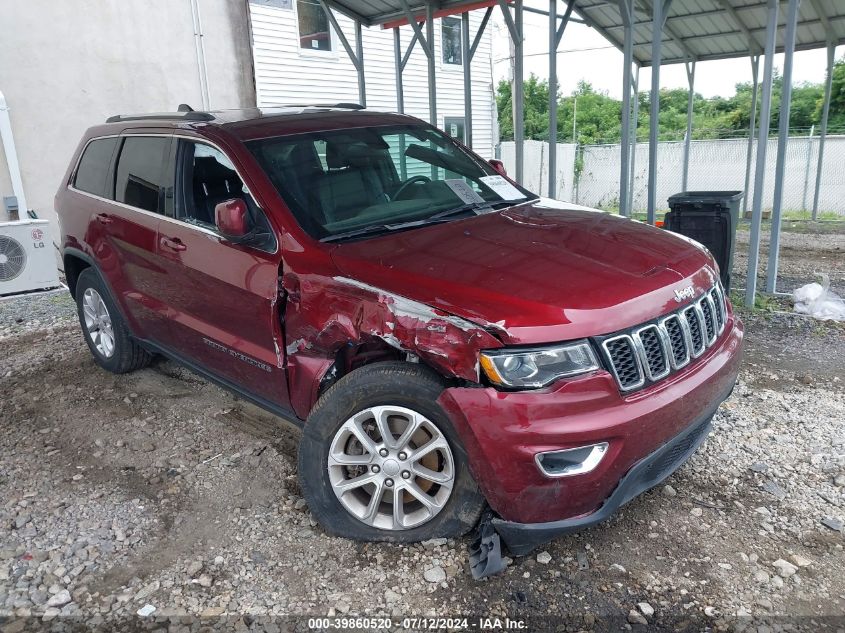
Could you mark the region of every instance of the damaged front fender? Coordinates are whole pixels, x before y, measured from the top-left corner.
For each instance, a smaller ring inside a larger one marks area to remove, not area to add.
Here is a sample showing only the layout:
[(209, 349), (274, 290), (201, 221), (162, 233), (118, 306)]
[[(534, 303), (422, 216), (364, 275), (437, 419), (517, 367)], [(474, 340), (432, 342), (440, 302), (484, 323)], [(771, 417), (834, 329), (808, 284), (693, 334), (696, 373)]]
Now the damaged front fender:
[(318, 396), (320, 379), (333, 363), (338, 353), (344, 346), (378, 342), (406, 355), (417, 358), (443, 375), (476, 383), (480, 381), (478, 359), (480, 350), (501, 347), (502, 342), (481, 326), (410, 299), (350, 278), (291, 273), (283, 275), (283, 289), (287, 298), (285, 318), (286, 355), (293, 407), (298, 416), (304, 419)]

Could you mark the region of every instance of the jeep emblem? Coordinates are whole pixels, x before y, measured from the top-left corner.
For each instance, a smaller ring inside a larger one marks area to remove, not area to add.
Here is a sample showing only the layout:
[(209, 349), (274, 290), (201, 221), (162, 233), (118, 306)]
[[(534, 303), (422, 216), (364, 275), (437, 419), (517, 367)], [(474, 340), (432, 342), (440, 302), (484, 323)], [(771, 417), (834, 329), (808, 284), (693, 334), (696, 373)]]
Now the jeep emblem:
[(694, 296), (694, 286), (690, 285), (680, 289), (676, 289), (674, 292), (676, 302), (680, 303), (686, 299), (692, 299)]

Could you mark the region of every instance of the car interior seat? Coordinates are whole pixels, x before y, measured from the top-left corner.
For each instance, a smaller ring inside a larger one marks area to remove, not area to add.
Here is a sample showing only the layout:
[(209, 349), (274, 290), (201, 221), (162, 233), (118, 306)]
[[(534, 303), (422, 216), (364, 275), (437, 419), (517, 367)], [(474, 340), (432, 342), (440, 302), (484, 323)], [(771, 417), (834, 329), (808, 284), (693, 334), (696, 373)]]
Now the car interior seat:
[(215, 206), (221, 202), (234, 198), (243, 198), (244, 194), (241, 180), (233, 169), (222, 164), (214, 157), (208, 156), (194, 157), (193, 166), (193, 199), (195, 212), (194, 217), (197, 221), (213, 225), (215, 224)]
[(347, 143), (340, 140), (334, 140), (326, 143), (326, 162), (328, 169), (321, 180), (319, 190), (324, 214), (330, 223), (346, 219), (361, 209), (390, 200), (376, 171), (374, 162), (378, 159), (378, 151), (371, 148), (364, 142), (355, 142)]

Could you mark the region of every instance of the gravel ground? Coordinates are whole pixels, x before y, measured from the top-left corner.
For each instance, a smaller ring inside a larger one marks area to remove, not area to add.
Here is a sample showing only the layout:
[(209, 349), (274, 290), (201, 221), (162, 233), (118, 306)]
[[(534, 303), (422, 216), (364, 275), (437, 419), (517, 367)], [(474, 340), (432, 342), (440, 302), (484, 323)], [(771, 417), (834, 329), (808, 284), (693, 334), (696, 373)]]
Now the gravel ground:
[[(845, 296), (845, 223), (826, 223), (822, 225), (796, 222), (785, 223), (780, 242), (777, 291), (790, 292), (802, 285), (819, 280), (818, 273), (826, 273), (830, 276), (831, 288), (841, 296)], [(748, 263), (748, 248), (750, 232), (746, 223), (737, 233), (736, 250), (733, 269), (733, 287), (745, 288)], [(765, 290), (769, 249), (770, 225), (764, 225), (762, 232), (759, 257), (758, 290)]]
[[(208, 628), (275, 630), (308, 622), (270, 621), (261, 616), (468, 616), (471, 629), (481, 616), (526, 620), (530, 630), (814, 630), (845, 626), (845, 424), (845, 327), (785, 314), (746, 316), (748, 350), (739, 386), (714, 419), (715, 432), (697, 454), (665, 484), (630, 503), (609, 522), (578, 534), (562, 537), (531, 556), (512, 560), (504, 574), (477, 583), (470, 578), (466, 550), (470, 538), (406, 546), (359, 543), (327, 536), (313, 520), (297, 489), (295, 463), (296, 430), (168, 361), (157, 361), (148, 369), (119, 377), (96, 368), (79, 333), (73, 304), (66, 293), (0, 303), (0, 633), (68, 627), (192, 631)], [(144, 607), (155, 612), (144, 618), (134, 615)]]

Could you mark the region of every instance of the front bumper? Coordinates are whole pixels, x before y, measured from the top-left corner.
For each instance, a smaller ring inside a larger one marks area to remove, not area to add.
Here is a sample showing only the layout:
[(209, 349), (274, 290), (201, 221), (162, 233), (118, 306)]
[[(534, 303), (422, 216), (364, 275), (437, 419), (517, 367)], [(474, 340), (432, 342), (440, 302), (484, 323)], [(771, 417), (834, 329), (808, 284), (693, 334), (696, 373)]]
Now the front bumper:
[[(439, 399), (464, 443), (473, 475), (496, 515), (495, 526), (509, 546), (535, 545), (553, 535), (587, 527), (602, 520), (633, 497), (656, 484), (680, 466), (706, 437), (713, 414), (732, 389), (739, 371), (743, 333), (742, 323), (732, 316), (719, 339), (701, 358), (677, 373), (641, 391), (623, 396), (608, 372), (600, 371), (576, 380), (562, 381), (543, 391), (502, 392), (491, 388), (448, 388)], [(607, 455), (592, 472), (570, 477), (548, 478), (541, 473), (534, 460), (536, 453), (580, 446), (608, 441)]]
[(711, 422), (715, 409), (701, 418), (680, 434), (639, 462), (625, 475), (609, 498), (595, 512), (575, 518), (541, 523), (519, 523), (493, 518), (492, 524), (513, 555), (524, 555), (557, 536), (584, 529), (606, 520), (619, 508), (635, 497), (657, 485), (681, 466), (698, 448), (704, 441), (711, 430)]

